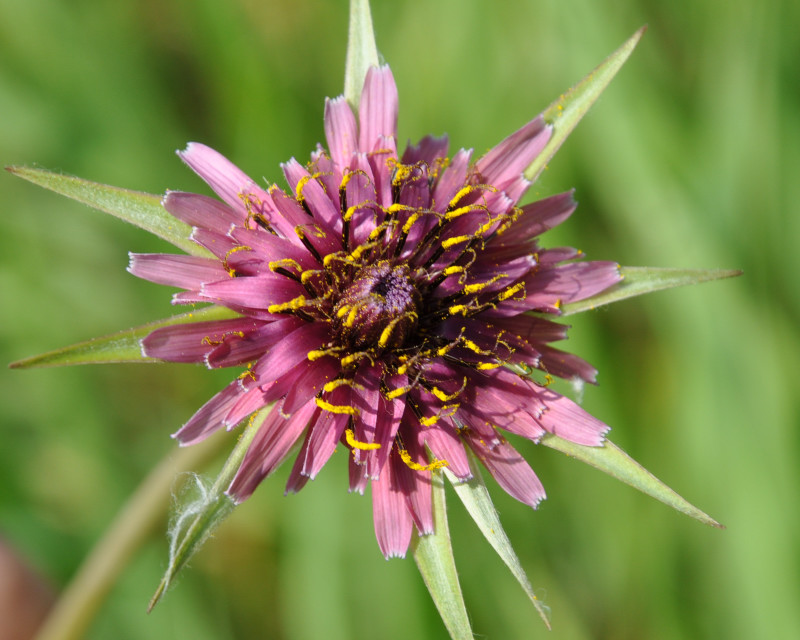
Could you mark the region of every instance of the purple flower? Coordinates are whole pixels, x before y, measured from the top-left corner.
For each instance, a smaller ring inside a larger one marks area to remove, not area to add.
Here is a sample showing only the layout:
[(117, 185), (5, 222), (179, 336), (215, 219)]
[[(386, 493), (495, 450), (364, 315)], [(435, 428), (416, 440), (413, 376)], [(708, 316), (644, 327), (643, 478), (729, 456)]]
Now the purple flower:
[[(213, 149), (192, 142), (180, 156), (222, 199), (170, 191), (162, 203), (172, 215), (194, 227), (192, 239), (216, 257), (132, 254), (130, 270), (136, 276), (182, 289), (174, 303), (213, 303), (236, 311), (238, 318), (158, 328), (142, 341), (143, 354), (171, 362), (202, 362), (211, 368), (247, 365), (246, 370), (212, 398), (174, 436), (184, 445), (196, 443), (223, 426), (231, 429), (260, 408), (277, 404), (254, 439), (227, 493), (241, 502), (301, 443), (286, 489), (294, 493), (316, 476), (340, 442), (350, 451), (350, 489), (361, 493), (371, 481), (376, 535), (384, 556), (404, 556), (415, 525), (421, 535), (432, 532), (431, 472), (445, 465), (460, 479), (471, 476), (466, 449), (472, 450), (508, 494), (535, 508), (546, 495), (535, 473), (502, 435), (503, 430), (537, 442), (547, 432), (582, 445), (601, 445), (608, 427), (546, 385), (551, 376), (595, 382), (595, 369), (579, 358), (549, 345), (566, 337), (566, 326), (548, 319), (559, 314), (561, 305), (591, 297), (622, 279), (616, 262), (575, 262), (582, 254), (571, 248), (541, 249), (537, 236), (565, 220), (577, 206), (569, 192), (517, 207), (530, 182), (522, 174), (547, 143), (552, 131), (540, 117), (523, 126), (474, 163), (463, 148), (448, 159), (446, 138), (426, 137), (397, 155), (397, 90), (389, 67), (369, 69), (357, 117), (342, 97), (326, 102), (325, 123), (328, 151), (319, 146), (306, 167), (293, 159), (282, 167), (292, 195), (273, 185), (265, 190)], [(528, 376), (538, 369), (545, 384)]]

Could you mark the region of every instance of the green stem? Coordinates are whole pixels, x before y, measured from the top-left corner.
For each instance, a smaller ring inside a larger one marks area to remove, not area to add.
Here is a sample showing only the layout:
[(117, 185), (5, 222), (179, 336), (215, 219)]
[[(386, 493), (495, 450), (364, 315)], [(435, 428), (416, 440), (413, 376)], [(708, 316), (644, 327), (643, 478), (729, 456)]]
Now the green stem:
[(121, 510), (100, 541), (91, 551), (74, 577), (64, 591), (36, 636), (37, 640), (77, 640), (83, 636), (108, 593), (133, 554), (161, 523), (169, 506), (171, 491), (176, 475), (185, 471), (202, 467), (212, 459), (229, 439), (222, 433), (199, 444), (172, 452), (154, 468)]

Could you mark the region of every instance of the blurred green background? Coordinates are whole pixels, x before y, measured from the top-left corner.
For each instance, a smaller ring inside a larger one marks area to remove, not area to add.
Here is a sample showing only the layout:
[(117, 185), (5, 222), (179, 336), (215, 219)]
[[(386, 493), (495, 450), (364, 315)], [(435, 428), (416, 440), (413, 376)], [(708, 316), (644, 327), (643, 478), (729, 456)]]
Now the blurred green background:
[[(520, 445), (548, 489), (549, 499), (534, 513), (489, 484), (507, 530), (539, 596), (552, 607), (554, 631), (548, 635), (518, 586), (450, 494), (451, 531), (467, 605), (478, 637), (575, 639), (800, 638), (800, 545), (798, 531), (799, 300), (800, 98), (798, 83), (800, 4), (788, 1), (547, 0), (518, 2), (423, 0), (376, 2), (373, 11), (378, 43), (400, 86), (400, 139), (447, 132), (453, 145), (482, 152), (541, 110), (646, 22), (650, 28), (629, 62), (526, 198), (577, 188), (580, 206), (569, 222), (544, 241), (577, 245), (591, 257), (635, 265), (744, 269), (744, 277), (627, 301), (574, 319), (569, 347), (600, 368), (600, 388), (587, 388), (583, 406), (612, 426), (612, 439), (683, 495), (728, 526), (723, 532), (704, 527), (606, 476), (542, 447)], [(278, 164), (294, 155), (303, 160), (322, 137), (322, 99), (341, 93), (347, 22), (346, 1), (192, 0), (0, 0), (0, 162), (34, 165), (157, 194), (169, 188), (208, 192), (173, 153), (190, 139), (205, 142), (225, 153), (253, 177), (281, 181)], [(411, 559), (384, 561), (373, 538), (370, 499), (346, 494), (346, 457), (340, 454), (300, 495), (283, 498), (284, 468), (221, 527), (163, 603), (148, 617), (144, 609), (166, 563), (165, 519), (115, 585), (88, 638), (266, 638), (275, 639), (444, 638), (445, 632)], [(169, 436), (230, 374), (174, 364), (23, 371), (1, 370), (0, 533), (58, 588), (65, 584), (149, 469), (176, 450)], [(149, 235), (4, 174), (0, 179), (0, 362), (6, 362), (171, 314), (169, 291), (126, 274), (127, 252), (170, 250)]]

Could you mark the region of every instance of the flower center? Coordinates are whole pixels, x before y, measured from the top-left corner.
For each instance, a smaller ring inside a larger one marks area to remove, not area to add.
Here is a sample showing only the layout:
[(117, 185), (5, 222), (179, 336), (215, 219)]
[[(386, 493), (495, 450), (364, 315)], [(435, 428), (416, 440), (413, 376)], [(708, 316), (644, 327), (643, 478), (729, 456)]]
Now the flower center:
[(411, 279), (408, 267), (404, 265), (393, 266), (385, 260), (363, 268), (344, 292), (333, 310), (333, 327), (340, 341), (361, 349), (375, 349), (382, 351), (401, 347), (407, 338), (416, 328), (418, 320), (418, 308), (421, 298)]

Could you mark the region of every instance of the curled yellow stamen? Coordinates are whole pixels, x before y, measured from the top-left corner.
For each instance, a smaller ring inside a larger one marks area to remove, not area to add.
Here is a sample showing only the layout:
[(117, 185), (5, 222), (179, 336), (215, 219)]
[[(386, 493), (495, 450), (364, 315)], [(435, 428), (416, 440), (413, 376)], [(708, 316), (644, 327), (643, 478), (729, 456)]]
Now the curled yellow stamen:
[(252, 247), (244, 245), (240, 245), (230, 249), (226, 254), (223, 260), (222, 264), (224, 269), (228, 272), (231, 277), (234, 277), (236, 273), (235, 270), (228, 265), (228, 258), (233, 254), (243, 250), (252, 251)]
[(403, 448), (398, 448), (398, 453), (405, 464), (411, 469), (417, 471), (429, 471), (438, 469), (449, 466), (449, 463), (445, 460), (437, 460), (427, 465), (421, 465), (413, 461), (407, 450)]

